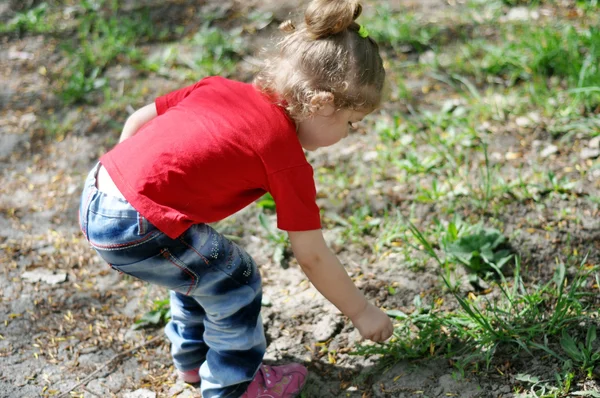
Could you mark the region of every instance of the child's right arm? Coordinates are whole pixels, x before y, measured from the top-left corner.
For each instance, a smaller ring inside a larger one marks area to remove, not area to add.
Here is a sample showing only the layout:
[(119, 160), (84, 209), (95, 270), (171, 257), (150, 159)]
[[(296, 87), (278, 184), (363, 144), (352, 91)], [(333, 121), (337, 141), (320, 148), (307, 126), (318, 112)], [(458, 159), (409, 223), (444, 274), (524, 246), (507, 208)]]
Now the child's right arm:
[(129, 116), (124, 126), (120, 137), (119, 142), (121, 142), (137, 133), (138, 130), (145, 124), (157, 116), (157, 111), (155, 103), (151, 103), (139, 109)]
[(368, 302), (364, 296), (354, 284), (335, 255), (328, 247), (323, 237), (321, 230), (288, 232), (293, 252), (301, 267), (309, 279), (318, 290), (343, 313), (349, 317), (362, 336), (374, 341), (384, 341), (392, 335), (393, 327), (390, 318), (379, 309)]

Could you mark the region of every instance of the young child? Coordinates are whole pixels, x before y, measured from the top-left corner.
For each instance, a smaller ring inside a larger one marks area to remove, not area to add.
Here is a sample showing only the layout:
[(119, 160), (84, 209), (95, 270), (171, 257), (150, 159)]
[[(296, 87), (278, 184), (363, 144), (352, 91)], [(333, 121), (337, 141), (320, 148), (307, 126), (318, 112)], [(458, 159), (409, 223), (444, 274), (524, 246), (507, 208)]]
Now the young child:
[(103, 156), (87, 178), (80, 208), (80, 227), (94, 249), (115, 269), (139, 279), (167, 287), (170, 291), (172, 321), (165, 328), (172, 345), (172, 356), (180, 377), (187, 382), (200, 382), (203, 397), (293, 397), (300, 393), (308, 371), (299, 363), (273, 367), (260, 364), (267, 347), (261, 319), (261, 279), (255, 263), (244, 250), (207, 225), (222, 220), (270, 191), (275, 201), (279, 228), (288, 232), (293, 252), (303, 271), (318, 290), (352, 321), (363, 337), (379, 342), (389, 338), (394, 330), (388, 317), (365, 299), (326, 244), (322, 234), (313, 173), (303, 151), (333, 145), (348, 135), (350, 126), (379, 106), (385, 75), (377, 45), (368, 35), (365, 28), (354, 22), (361, 12), (360, 3), (346, 0), (312, 0), (305, 13), (305, 23), (297, 28), (289, 21), (281, 26), (287, 34), (253, 85), (215, 77), (206, 78), (193, 85), (163, 96), (132, 114), (124, 126), (119, 145)]

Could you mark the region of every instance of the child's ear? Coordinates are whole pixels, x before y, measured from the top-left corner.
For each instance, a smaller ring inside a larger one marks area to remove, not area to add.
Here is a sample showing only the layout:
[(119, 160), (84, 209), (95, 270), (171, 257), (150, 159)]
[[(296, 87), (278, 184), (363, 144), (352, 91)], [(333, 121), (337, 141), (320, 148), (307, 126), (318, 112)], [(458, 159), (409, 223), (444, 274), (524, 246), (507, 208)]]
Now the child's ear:
[(311, 114), (317, 114), (321, 116), (331, 116), (335, 112), (334, 99), (334, 95), (329, 92), (322, 91), (315, 93), (310, 102), (310, 110)]

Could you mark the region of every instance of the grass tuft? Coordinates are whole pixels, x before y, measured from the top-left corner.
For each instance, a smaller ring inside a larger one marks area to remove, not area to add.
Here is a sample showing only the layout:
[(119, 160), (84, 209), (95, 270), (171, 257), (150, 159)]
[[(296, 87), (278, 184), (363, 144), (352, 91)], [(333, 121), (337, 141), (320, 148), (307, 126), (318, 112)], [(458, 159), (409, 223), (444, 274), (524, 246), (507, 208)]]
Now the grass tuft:
[[(588, 267), (584, 257), (573, 277), (567, 278), (566, 264), (558, 263), (553, 280), (541, 285), (526, 284), (522, 278), (520, 260), (516, 258), (512, 283), (508, 282), (497, 266), (493, 268), (501, 278), (497, 285), (501, 295), (493, 298), (471, 294), (466, 298), (453, 288), (447, 275), (439, 274), (458, 304), (458, 310), (448, 312), (441, 309), (445, 299), (439, 298), (426, 306), (422, 304), (420, 296), (416, 297), (414, 303), (415, 309), (410, 315), (391, 313), (398, 321), (394, 335), (390, 343), (373, 346), (360, 346), (355, 354), (364, 355), (380, 354), (384, 356), (383, 364), (389, 366), (401, 360), (432, 357), (441, 355), (454, 358), (455, 365), (461, 372), (484, 365), (488, 370), (496, 357), (524, 352), (530, 355), (549, 355), (562, 364), (564, 371), (584, 371), (588, 377), (600, 366), (600, 352), (596, 342), (596, 327), (589, 322), (600, 313), (593, 305), (594, 294), (588, 290), (590, 283), (599, 278), (600, 267)], [(419, 249), (436, 261), (442, 270), (447, 268), (447, 260), (438, 255), (432, 243), (411, 223), (408, 229), (420, 245)]]
[(31, 33), (45, 33), (51, 30), (52, 26), (47, 21), (48, 3), (43, 2), (36, 6), (26, 11), (17, 13), (7, 24), (0, 24), (0, 32), (14, 32), (21, 35), (28, 32)]
[(152, 34), (153, 28), (147, 13), (142, 12), (132, 17), (119, 15), (119, 8), (113, 4), (109, 15), (105, 15), (96, 4), (84, 3), (85, 7), (84, 14), (78, 24), (76, 41), (63, 44), (63, 52), (71, 61), (68, 71), (61, 76), (59, 95), (66, 104), (85, 102), (90, 99), (90, 95), (106, 85), (107, 81), (102, 75), (107, 67), (117, 61), (124, 62), (140, 62), (141, 54), (136, 45)]

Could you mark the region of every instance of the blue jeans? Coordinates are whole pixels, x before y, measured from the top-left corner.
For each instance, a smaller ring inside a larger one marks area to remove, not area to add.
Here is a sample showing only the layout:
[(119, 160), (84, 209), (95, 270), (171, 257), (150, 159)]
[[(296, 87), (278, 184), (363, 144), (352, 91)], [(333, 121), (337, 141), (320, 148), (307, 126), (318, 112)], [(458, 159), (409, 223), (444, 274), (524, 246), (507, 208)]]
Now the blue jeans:
[(175, 366), (182, 371), (200, 368), (202, 394), (204, 398), (238, 397), (243, 394), (260, 366), (267, 346), (260, 316), (262, 291), (260, 274), (253, 259), (242, 249), (206, 224), (193, 225), (177, 239), (171, 239), (150, 223), (125, 200), (100, 192), (96, 187), (97, 165), (89, 174), (83, 191), (79, 215), (82, 232), (95, 250), (114, 269), (142, 280), (170, 289), (172, 319), (166, 327), (165, 332), (172, 344), (172, 354)]

